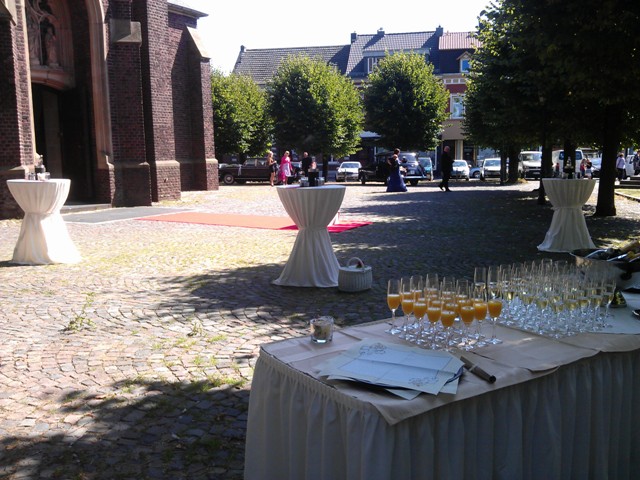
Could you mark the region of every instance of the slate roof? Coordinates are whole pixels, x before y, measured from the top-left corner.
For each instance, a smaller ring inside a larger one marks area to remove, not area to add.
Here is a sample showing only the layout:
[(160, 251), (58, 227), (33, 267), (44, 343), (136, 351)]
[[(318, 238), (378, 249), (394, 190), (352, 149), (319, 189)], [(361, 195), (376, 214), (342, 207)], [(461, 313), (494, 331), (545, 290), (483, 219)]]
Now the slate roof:
[(353, 78), (363, 77), (367, 77), (367, 66), (364, 58), (371, 56), (382, 56), (385, 52), (414, 51), (418, 50), (433, 51), (438, 47), (436, 33), (435, 31), (426, 32), (402, 33), (389, 33), (379, 30), (375, 35), (354, 35), (355, 38), (351, 45), (348, 65), (345, 74)]
[[(233, 73), (249, 75), (260, 85), (264, 85), (274, 75), (282, 61), (288, 56), (304, 55), (313, 58), (321, 58), (327, 62), (336, 65), (340, 72), (353, 79), (364, 79), (368, 76), (366, 58), (370, 56), (379, 57), (388, 52), (415, 51), (429, 54), (429, 61), (434, 64), (436, 74), (449, 69), (441, 70), (440, 51), (463, 50), (474, 50), (478, 44), (470, 32), (445, 32), (439, 27), (434, 31), (399, 33), (386, 33), (381, 29), (375, 34), (351, 34), (351, 44), (338, 46), (258, 49), (246, 49), (242, 47), (234, 68)], [(451, 68), (457, 69), (457, 65)]]
[(349, 52), (349, 45), (342, 45), (338, 46), (312, 47), (284, 48), (258, 49), (245, 49), (242, 47), (234, 68), (233, 72), (237, 74), (242, 74), (251, 76), (257, 84), (264, 84), (273, 77), (282, 61), (290, 56), (306, 56), (310, 58), (322, 58), (326, 63), (335, 65), (341, 73), (345, 73)]
[(481, 43), (475, 38), (473, 38), (472, 32), (445, 32), (439, 39), (439, 50), (472, 50), (477, 48)]

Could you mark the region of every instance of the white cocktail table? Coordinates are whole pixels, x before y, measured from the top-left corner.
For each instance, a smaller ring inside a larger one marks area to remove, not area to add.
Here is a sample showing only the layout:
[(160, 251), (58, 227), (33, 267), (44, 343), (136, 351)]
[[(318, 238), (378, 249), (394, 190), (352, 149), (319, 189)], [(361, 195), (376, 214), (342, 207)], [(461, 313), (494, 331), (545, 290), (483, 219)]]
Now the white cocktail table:
[(547, 195), (553, 206), (554, 213), (550, 227), (542, 244), (538, 245), (538, 250), (552, 252), (569, 252), (579, 249), (595, 248), (587, 228), (582, 208), (589, 198), (597, 181), (590, 179), (566, 179), (544, 178), (543, 183)]
[(70, 184), (70, 179), (52, 179), (45, 181), (23, 180), (8, 180), (7, 185), (15, 200), (25, 213), (11, 263), (31, 265), (59, 263), (76, 263), (80, 261), (81, 257), (70, 237), (60, 211), (65, 202), (69, 192)]
[(333, 249), (327, 227), (337, 214), (345, 194), (346, 186), (327, 185), (318, 187), (278, 186), (277, 191), (280, 199), (286, 211), (299, 229), (293, 249), (282, 273), (273, 283), (277, 285), (307, 287), (334, 287), (338, 285), (339, 265)]

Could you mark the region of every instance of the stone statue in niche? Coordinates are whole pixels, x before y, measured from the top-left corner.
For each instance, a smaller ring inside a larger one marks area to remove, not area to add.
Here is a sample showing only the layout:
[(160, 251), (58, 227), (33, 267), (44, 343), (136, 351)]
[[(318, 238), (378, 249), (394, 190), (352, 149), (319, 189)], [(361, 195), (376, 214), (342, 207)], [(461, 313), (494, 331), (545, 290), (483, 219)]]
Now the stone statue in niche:
[(59, 46), (56, 31), (57, 19), (52, 10), (48, 0), (28, 0), (25, 4), (27, 15), (27, 25), (30, 63), (38, 65), (47, 65), (53, 67), (59, 66)]
[(47, 58), (47, 65), (54, 67), (54, 66), (58, 66), (57, 42), (57, 38), (54, 31), (54, 29), (51, 25), (47, 30), (45, 37), (45, 43)]

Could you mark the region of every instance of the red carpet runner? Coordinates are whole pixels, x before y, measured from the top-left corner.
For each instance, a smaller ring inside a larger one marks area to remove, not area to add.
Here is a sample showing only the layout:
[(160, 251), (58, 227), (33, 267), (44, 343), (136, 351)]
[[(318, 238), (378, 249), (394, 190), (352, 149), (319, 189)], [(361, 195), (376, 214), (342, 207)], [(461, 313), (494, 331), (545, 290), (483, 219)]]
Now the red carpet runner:
[[(161, 215), (140, 218), (137, 220), (190, 223), (209, 225), (229, 226), (251, 228), (257, 228), (277, 230), (296, 230), (297, 226), (292, 221), (289, 217), (278, 217), (247, 215), (230, 215), (201, 212), (182, 212), (180, 213)], [(372, 224), (372, 222), (341, 222), (334, 225), (330, 225), (327, 230), (331, 233), (336, 233)]]

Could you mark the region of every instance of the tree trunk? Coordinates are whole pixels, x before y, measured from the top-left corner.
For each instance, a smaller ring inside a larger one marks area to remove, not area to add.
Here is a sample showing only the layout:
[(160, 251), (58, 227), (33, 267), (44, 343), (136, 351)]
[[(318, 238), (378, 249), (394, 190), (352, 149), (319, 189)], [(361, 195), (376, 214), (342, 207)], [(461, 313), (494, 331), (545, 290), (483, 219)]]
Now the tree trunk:
[(507, 153), (510, 160), (509, 164), (508, 177), (508, 183), (517, 183), (519, 176), (519, 169), (518, 171), (519, 163), (519, 154), (521, 150), (520, 146), (510, 146)]
[(596, 209), (593, 216), (616, 216), (615, 200), (616, 160), (621, 142), (621, 120), (622, 122), (621, 108), (617, 106), (609, 106), (606, 110), (604, 121), (602, 151), (602, 161), (600, 174), (599, 187)]
[(542, 152), (540, 183), (538, 193), (538, 198), (537, 203), (540, 205), (546, 205), (546, 194), (542, 180), (544, 178), (553, 178), (554, 168), (552, 161), (552, 152), (553, 148), (552, 145), (546, 145), (543, 141)]

